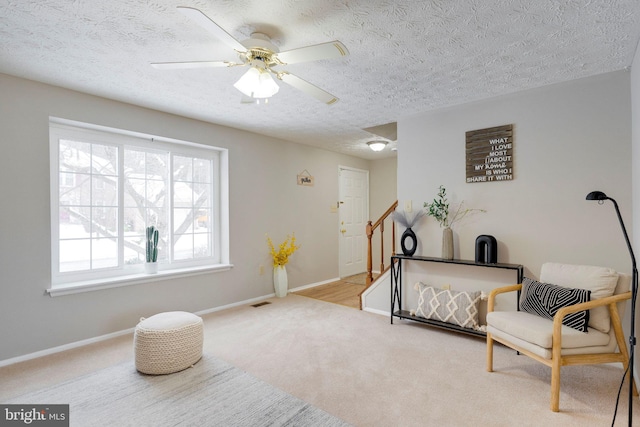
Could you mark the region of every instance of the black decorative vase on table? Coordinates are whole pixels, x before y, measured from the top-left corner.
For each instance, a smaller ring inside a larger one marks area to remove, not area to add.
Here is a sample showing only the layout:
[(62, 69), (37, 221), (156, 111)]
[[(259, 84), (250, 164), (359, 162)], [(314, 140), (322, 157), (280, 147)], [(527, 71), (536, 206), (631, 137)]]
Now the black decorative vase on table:
[(497, 255), (497, 241), (494, 236), (488, 235), (481, 235), (476, 238), (475, 257), (475, 261), (481, 263), (487, 263), (492, 264), (497, 263), (498, 256)]
[[(404, 255), (408, 256), (412, 256), (416, 252), (417, 246), (417, 238), (415, 234), (411, 228), (407, 228), (402, 235), (401, 240), (401, 247)], [(408, 238), (410, 240), (410, 244), (407, 248), (405, 242)]]

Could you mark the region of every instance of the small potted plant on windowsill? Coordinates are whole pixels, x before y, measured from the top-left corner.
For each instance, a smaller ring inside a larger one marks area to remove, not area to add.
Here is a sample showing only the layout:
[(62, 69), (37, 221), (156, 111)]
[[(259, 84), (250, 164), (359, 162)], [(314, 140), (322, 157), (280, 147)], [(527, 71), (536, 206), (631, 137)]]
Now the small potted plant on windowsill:
[(159, 231), (153, 226), (148, 226), (146, 229), (146, 255), (145, 272), (151, 274), (157, 273), (158, 269), (157, 262), (158, 251)]

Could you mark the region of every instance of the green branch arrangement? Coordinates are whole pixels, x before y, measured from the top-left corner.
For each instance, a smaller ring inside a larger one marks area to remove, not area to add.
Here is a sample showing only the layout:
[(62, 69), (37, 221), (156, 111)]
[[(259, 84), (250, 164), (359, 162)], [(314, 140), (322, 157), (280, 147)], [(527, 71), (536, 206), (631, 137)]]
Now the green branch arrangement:
[(455, 208), (455, 211), (451, 211), (444, 186), (440, 185), (438, 193), (432, 203), (425, 202), (423, 206), (427, 209), (427, 215), (432, 217), (437, 220), (441, 227), (451, 227), (454, 223), (458, 222), (471, 213), (486, 212), (484, 209), (480, 209), (464, 208), (464, 200)]

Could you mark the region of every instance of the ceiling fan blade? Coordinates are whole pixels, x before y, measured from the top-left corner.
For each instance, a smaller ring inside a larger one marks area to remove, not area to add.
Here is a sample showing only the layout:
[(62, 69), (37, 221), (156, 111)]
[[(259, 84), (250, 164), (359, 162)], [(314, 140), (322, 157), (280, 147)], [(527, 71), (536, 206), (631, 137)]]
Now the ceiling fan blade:
[(281, 72), (277, 74), (278, 78), (293, 87), (329, 105), (336, 103), (339, 99), (333, 95), (302, 79), (294, 75), (287, 72)]
[(235, 65), (239, 65), (234, 63), (226, 61), (194, 61), (190, 62), (170, 62), (150, 63), (151, 66), (157, 69), (183, 69), (204, 68), (229, 67)]
[(331, 59), (343, 57), (349, 55), (349, 50), (338, 40), (330, 42), (295, 49), (278, 53), (277, 56), (278, 60), (285, 64), (289, 64), (326, 59)]
[(219, 26), (200, 10), (191, 7), (177, 6), (178, 10), (184, 15), (191, 19), (210, 32), (223, 42), (233, 49), (239, 52), (246, 52), (247, 50), (241, 43)]

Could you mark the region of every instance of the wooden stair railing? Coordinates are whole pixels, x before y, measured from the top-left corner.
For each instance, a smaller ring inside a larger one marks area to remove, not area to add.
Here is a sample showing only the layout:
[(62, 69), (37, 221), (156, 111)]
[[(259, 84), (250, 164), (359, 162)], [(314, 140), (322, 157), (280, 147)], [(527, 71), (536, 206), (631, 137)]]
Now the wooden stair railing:
[[(368, 241), (367, 260), (367, 264), (366, 287), (369, 287), (373, 281), (372, 268), (372, 241), (375, 230), (379, 228), (380, 234), (380, 274), (384, 273), (390, 266), (385, 267), (384, 262), (385, 257), (384, 253), (384, 222), (394, 211), (398, 205), (397, 199), (378, 220), (373, 223), (370, 221), (367, 222), (366, 233)], [(395, 255), (395, 223), (391, 218), (391, 225), (392, 229), (391, 234), (391, 256)]]

